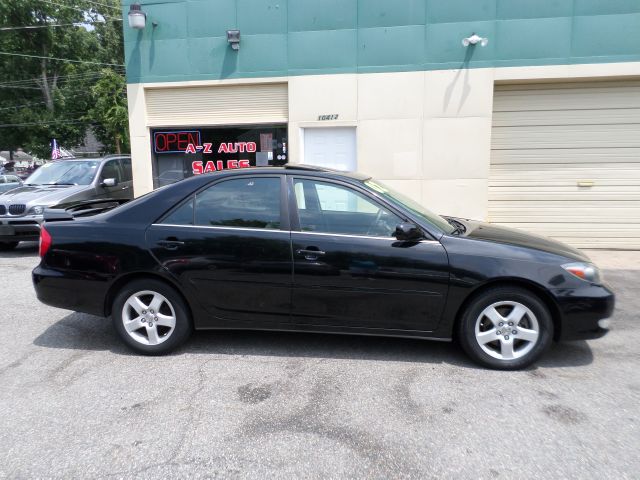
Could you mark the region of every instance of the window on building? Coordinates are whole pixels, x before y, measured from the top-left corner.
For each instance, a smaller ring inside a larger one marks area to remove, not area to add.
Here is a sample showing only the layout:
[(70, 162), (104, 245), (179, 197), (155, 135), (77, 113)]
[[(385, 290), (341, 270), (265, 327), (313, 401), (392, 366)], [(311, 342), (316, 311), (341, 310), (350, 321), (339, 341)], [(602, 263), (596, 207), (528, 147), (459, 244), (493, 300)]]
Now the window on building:
[(287, 125), (262, 125), (235, 127), (182, 128), (158, 129), (152, 130), (152, 146), (154, 185), (157, 188), (191, 176), (226, 169), (241, 168), (251, 166), (276, 166), (285, 164), (288, 160)]

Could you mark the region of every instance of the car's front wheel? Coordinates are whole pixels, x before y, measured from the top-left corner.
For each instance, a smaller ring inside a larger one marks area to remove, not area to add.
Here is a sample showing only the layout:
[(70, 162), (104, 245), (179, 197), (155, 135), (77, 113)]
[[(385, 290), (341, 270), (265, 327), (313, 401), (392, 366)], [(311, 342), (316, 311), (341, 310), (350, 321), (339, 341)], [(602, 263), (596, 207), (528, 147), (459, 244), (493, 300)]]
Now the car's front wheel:
[(189, 336), (192, 330), (191, 320), (188, 309), (183, 299), (174, 289), (160, 281), (152, 279), (140, 279), (127, 284), (117, 295), (112, 306), (112, 316), (116, 330), (125, 343), (134, 350), (140, 353), (148, 355), (160, 355), (170, 352), (184, 342)]
[(524, 289), (508, 287), (497, 287), (482, 292), (473, 299), (464, 311), (460, 320), (458, 334), (459, 340), (466, 353), (475, 361), (490, 368), (509, 370), (525, 368), (537, 360), (551, 344), (553, 335), (553, 322), (547, 306), (535, 295)]

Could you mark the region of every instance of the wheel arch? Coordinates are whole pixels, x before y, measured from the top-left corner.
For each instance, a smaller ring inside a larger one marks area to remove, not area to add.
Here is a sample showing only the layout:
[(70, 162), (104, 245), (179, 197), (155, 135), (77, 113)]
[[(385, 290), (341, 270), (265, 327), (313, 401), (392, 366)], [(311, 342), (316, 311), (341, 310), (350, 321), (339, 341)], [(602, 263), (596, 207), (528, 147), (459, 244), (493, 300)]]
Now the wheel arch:
[(125, 286), (133, 281), (143, 279), (152, 279), (161, 282), (175, 290), (185, 304), (192, 322), (194, 321), (193, 312), (190, 303), (177, 284), (158, 274), (149, 272), (137, 272), (126, 274), (118, 278), (109, 288), (105, 297), (104, 308), (104, 316), (107, 317), (111, 315), (111, 310), (113, 302), (118, 294)]
[(532, 281), (516, 277), (512, 278), (508, 277), (493, 279), (479, 285), (471, 291), (457, 309), (454, 319), (453, 332), (457, 332), (461, 319), (463, 313), (471, 302), (478, 296), (490, 289), (498, 287), (516, 287), (524, 289), (537, 296), (543, 302), (550, 312), (554, 327), (553, 337), (555, 341), (560, 338), (561, 330), (561, 312), (557, 303), (544, 287)]

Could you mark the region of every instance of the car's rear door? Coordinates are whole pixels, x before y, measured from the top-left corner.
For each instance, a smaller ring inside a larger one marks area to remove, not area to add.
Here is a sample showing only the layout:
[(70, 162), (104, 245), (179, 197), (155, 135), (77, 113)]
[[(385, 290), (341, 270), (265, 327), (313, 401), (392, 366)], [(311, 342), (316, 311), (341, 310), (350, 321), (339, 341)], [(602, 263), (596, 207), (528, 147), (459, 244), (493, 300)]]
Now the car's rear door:
[(133, 199), (133, 188), (132, 167), (132, 163), (131, 158), (123, 158), (119, 160), (121, 173), (121, 181), (119, 182), (120, 192), (120, 198), (129, 199)]
[(448, 260), (444, 248), (436, 239), (413, 242), (398, 241), (392, 234), (397, 224), (405, 220), (401, 213), (381, 203), (364, 190), (350, 184), (303, 176), (291, 176), (289, 182), (292, 216), (292, 247), (294, 258), (294, 277), (292, 299), (292, 316), (297, 323), (306, 327), (313, 326), (340, 328), (346, 331), (356, 328), (423, 331), (436, 329), (443, 309), (448, 287)]
[(286, 183), (283, 175), (263, 175), (249, 176), (245, 174), (217, 181), (196, 193), (148, 229), (146, 238), (149, 248), (162, 265), (170, 272), (210, 316), (209, 326), (284, 328), (289, 323), (292, 273), (292, 265), (289, 220), (286, 198)]

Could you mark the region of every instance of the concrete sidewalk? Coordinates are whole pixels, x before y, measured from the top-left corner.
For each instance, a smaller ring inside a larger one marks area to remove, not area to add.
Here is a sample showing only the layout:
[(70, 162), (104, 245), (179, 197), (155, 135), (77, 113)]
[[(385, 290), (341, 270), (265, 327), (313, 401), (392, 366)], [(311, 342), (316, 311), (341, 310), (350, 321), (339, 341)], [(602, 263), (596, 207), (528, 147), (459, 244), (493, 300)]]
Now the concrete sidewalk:
[(594, 263), (602, 269), (640, 270), (640, 250), (629, 251), (617, 250), (583, 250), (592, 260)]

